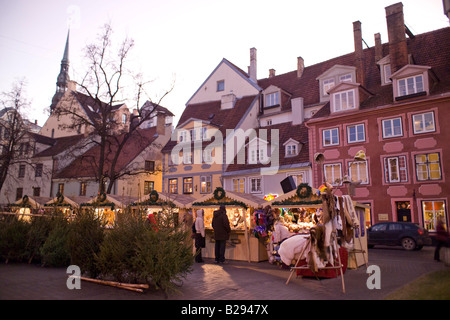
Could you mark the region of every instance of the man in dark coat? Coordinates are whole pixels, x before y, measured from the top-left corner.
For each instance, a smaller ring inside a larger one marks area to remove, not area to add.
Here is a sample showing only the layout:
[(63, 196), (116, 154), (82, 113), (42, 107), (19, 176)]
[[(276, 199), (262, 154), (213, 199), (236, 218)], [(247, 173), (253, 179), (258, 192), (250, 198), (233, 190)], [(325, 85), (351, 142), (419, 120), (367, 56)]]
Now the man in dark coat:
[(212, 226), (214, 230), (215, 248), (215, 259), (216, 263), (225, 263), (225, 254), (226, 242), (229, 238), (231, 231), (229, 220), (226, 211), (225, 206), (221, 204), (220, 209), (213, 212)]

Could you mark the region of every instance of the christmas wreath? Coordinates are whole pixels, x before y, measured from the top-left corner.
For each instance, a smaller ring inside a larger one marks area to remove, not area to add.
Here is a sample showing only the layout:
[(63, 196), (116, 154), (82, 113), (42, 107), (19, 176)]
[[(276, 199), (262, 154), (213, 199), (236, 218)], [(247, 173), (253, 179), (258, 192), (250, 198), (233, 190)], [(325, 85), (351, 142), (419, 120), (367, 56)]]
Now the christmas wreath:
[(220, 200), (224, 198), (226, 193), (224, 189), (220, 187), (217, 187), (214, 192), (214, 197), (216, 200)]
[(152, 202), (153, 203), (158, 201), (159, 197), (158, 191), (154, 190), (150, 192), (149, 197), (150, 202)]
[(104, 192), (101, 193), (100, 192), (97, 198), (97, 201), (100, 202), (104, 202), (106, 199), (106, 193)]
[(297, 196), (302, 199), (307, 198), (309, 198), (312, 194), (312, 188), (306, 183), (302, 183), (297, 187), (297, 191), (296, 192)]

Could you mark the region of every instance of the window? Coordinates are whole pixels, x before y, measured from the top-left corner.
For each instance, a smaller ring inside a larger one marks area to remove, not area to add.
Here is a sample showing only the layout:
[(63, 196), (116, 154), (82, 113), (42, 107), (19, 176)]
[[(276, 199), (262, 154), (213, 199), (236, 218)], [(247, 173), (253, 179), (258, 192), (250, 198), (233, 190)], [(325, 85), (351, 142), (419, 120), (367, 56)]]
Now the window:
[(33, 189), (33, 196), (36, 197), (40, 197), (40, 187), (35, 187), (31, 188)]
[(178, 142), (186, 142), (187, 140), (187, 134), (186, 130), (181, 130), (183, 131), (179, 131), (178, 136)]
[(384, 166), (385, 178), (385, 182), (388, 183), (407, 182), (408, 180), (407, 169), (406, 156), (397, 156), (395, 157), (388, 157), (384, 158)]
[(43, 164), (41, 162), (40, 164), (36, 164), (35, 171), (35, 177), (42, 177), (43, 168)]
[(184, 152), (183, 155), (183, 164), (192, 164), (192, 153), (190, 152)]
[(145, 161), (145, 171), (151, 171), (151, 172), (155, 171), (155, 161)]
[(267, 149), (265, 145), (260, 145), (260, 147), (258, 148), (256, 147), (256, 143), (255, 146), (249, 148), (249, 162), (250, 164), (263, 163), (266, 161), (266, 155)]
[(323, 95), (328, 95), (328, 91), (335, 86), (335, 82), (334, 79), (328, 79), (323, 81)]
[(176, 178), (174, 179), (169, 179), (169, 193), (176, 194), (178, 193), (178, 187), (177, 189), (178, 183), (177, 185), (177, 180)]
[(273, 120), (269, 119), (267, 120), (266, 121), (266, 125), (268, 126), (272, 125), (272, 121)]
[(382, 122), (383, 138), (386, 138), (399, 137), (403, 135), (402, 130), (402, 123), (401, 118), (393, 118), (395, 119), (391, 119), (383, 120)]
[(16, 201), (22, 198), (23, 194), (23, 188), (17, 188), (16, 191)]
[(445, 202), (442, 200), (435, 200), (431, 201), (422, 201), (423, 218), (424, 222), (424, 228), (430, 231), (436, 231), (436, 226), (438, 217), (441, 216), (444, 218), (444, 221), (447, 221), (445, 207)]
[(200, 179), (200, 192), (203, 193), (211, 193), (212, 189), (212, 182), (211, 184), (212, 177), (210, 176), (201, 176)]
[(349, 164), (349, 178), (350, 178), (352, 182), (361, 182), (361, 184), (368, 184), (368, 174), (367, 161), (354, 161)]
[(217, 92), (222, 91), (224, 91), (225, 87), (224, 80), (219, 80), (221, 81), (217, 81)]
[(64, 194), (64, 183), (60, 183), (59, 185), (58, 183), (58, 192), (61, 196), (62, 195)]
[(261, 178), (250, 178), (250, 192), (253, 193), (260, 193), (262, 192), (261, 185)]
[(19, 171), (18, 176), (19, 178), (23, 178), (25, 175), (25, 165), (19, 165)]
[(276, 93), (271, 93), (266, 95), (266, 107), (268, 107), (277, 105), (281, 104), (279, 102), (279, 92), (274, 92)]
[(80, 188), (79, 195), (82, 196), (86, 196), (87, 184), (86, 182), (80, 182)]
[(124, 114), (122, 114), (122, 124), (126, 124), (127, 120), (127, 116), (124, 112)]
[(417, 93), (422, 92), (424, 91), (423, 78), (422, 74), (417, 76), (411, 77), (410, 77), (398, 80), (398, 96), (403, 96)]
[(350, 74), (347, 74), (339, 76), (339, 81), (342, 82), (352, 82), (352, 75)]
[(196, 129), (191, 129), (189, 130), (190, 136), (190, 141), (193, 141), (197, 140)]
[(146, 195), (150, 194), (150, 192), (154, 190), (154, 181), (144, 181), (144, 195)]
[(291, 144), (286, 146), (286, 156), (293, 156), (297, 155), (297, 145), (295, 144)]
[(390, 80), (391, 72), (391, 68), (390, 64), (385, 64), (384, 66), (383, 64), (384, 76), (384, 83), (387, 84), (392, 82), (391, 78)]
[(434, 112), (428, 112), (426, 113), (425, 113), (413, 115), (413, 119), (414, 133), (417, 134), (430, 132), (434, 132), (435, 130)]
[(333, 94), (334, 96), (334, 104), (333, 108), (335, 112), (339, 111), (343, 111), (356, 108), (355, 107), (354, 90), (347, 90), (349, 91), (338, 92)]
[(378, 224), (371, 227), (371, 230), (374, 231), (386, 231), (387, 229), (388, 224), (384, 224), (384, 223), (382, 224)]
[(338, 145), (339, 143), (339, 141), (338, 128), (334, 128), (332, 129), (328, 129), (323, 131), (323, 145), (324, 147), (329, 146)]
[(237, 192), (244, 193), (245, 191), (245, 178), (235, 178), (237, 179), (233, 179), (233, 192)]
[(429, 153), (427, 154), (421, 154), (415, 155), (415, 159), (416, 171), (417, 180), (421, 181), (434, 180), (438, 180), (442, 179), (441, 174), (440, 157), (439, 153)]
[(199, 129), (200, 133), (199, 132), (200, 137), (198, 137), (202, 140), (207, 140), (207, 127), (202, 127)]
[(325, 164), (324, 166), (325, 180), (326, 181), (333, 185), (338, 185), (340, 182), (342, 178), (341, 168), (341, 164), (339, 163), (335, 163), (337, 164)]
[(203, 161), (204, 163), (208, 163), (208, 164), (212, 163), (212, 150), (210, 149), (205, 149), (203, 152)]
[(365, 131), (364, 124), (357, 124), (359, 125), (348, 126), (347, 129), (347, 139), (348, 143), (362, 142), (365, 141)]
[(189, 194), (193, 193), (193, 178), (191, 177), (187, 177), (189, 178), (183, 178), (183, 193), (185, 194)]

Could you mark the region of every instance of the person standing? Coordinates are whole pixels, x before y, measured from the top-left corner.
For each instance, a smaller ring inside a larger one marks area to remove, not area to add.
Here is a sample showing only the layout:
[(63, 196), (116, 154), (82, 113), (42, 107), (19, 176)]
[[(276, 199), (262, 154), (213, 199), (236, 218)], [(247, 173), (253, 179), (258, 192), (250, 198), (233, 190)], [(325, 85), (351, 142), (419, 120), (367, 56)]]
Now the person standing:
[(214, 231), (215, 247), (215, 259), (216, 263), (225, 263), (225, 254), (226, 242), (229, 238), (231, 231), (231, 229), (228, 217), (226, 213), (225, 205), (221, 205), (220, 208), (213, 213), (212, 226)]
[(437, 242), (434, 255), (434, 260), (438, 261), (439, 263), (440, 259), (440, 249), (442, 246), (446, 246), (449, 238), (449, 234), (447, 230), (446, 229), (445, 221), (443, 216), (438, 216), (436, 228), (436, 240)]
[(195, 228), (196, 232), (195, 237), (195, 245), (196, 251), (195, 260), (198, 264), (204, 262), (202, 258), (202, 248), (205, 248), (205, 235), (204, 214), (204, 209), (200, 209), (196, 211), (196, 213)]

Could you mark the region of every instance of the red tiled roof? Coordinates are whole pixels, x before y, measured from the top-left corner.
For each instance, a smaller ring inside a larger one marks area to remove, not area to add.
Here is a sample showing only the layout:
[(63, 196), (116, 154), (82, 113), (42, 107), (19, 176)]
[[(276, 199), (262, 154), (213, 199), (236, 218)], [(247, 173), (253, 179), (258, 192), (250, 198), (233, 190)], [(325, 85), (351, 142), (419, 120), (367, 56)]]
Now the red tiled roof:
[[(270, 145), (272, 137), (271, 136), (271, 130), (278, 130), (279, 138), (279, 166), (288, 166), (290, 165), (309, 162), (309, 156), (308, 129), (304, 123), (299, 125), (292, 125), (289, 123), (282, 123), (260, 128), (261, 129), (267, 129), (267, 140)], [(245, 170), (249, 170), (258, 168), (269, 167), (275, 163), (263, 164), (248, 164), (248, 154), (246, 148), (245, 157), (245, 163), (240, 165), (235, 157), (233, 164), (228, 165), (226, 172)], [(286, 156), (284, 143), (288, 141), (290, 138), (300, 143), (301, 150), (297, 156)], [(258, 136), (260, 138), (259, 129), (257, 131)]]
[[(246, 96), (241, 98), (237, 98), (236, 102), (233, 108), (229, 109), (221, 109), (221, 100), (187, 105), (183, 113), (180, 118), (178, 123), (182, 124), (191, 118), (205, 121), (211, 123), (211, 125), (216, 126), (222, 133), (224, 138), (226, 135), (226, 129), (235, 129), (238, 124), (252, 105), (257, 97), (258, 96)], [(170, 140), (163, 149), (162, 152), (169, 152), (178, 142)]]
[[(67, 136), (68, 137), (52, 138), (43, 136), (36, 134), (34, 134), (36, 141), (40, 141), (44, 139), (47, 141), (52, 141), (51, 146), (39, 153), (34, 155), (34, 157), (45, 157), (54, 156), (66, 150), (80, 141), (84, 137), (83, 135)], [(50, 144), (51, 143), (45, 143)]]
[[(96, 177), (100, 154), (100, 146), (96, 145), (80, 156), (76, 159), (68, 166), (55, 175), (55, 178), (64, 178), (68, 179), (72, 178), (89, 177)], [(156, 134), (156, 126), (148, 129), (137, 130), (133, 132), (133, 136), (126, 143), (121, 152), (116, 165), (115, 171), (119, 172), (123, 169), (158, 137)], [(109, 170), (114, 156), (117, 149), (117, 144), (112, 137), (110, 138), (106, 151), (106, 158), (104, 166), (104, 171), (106, 174)], [(123, 135), (116, 138), (120, 141), (123, 139)]]

